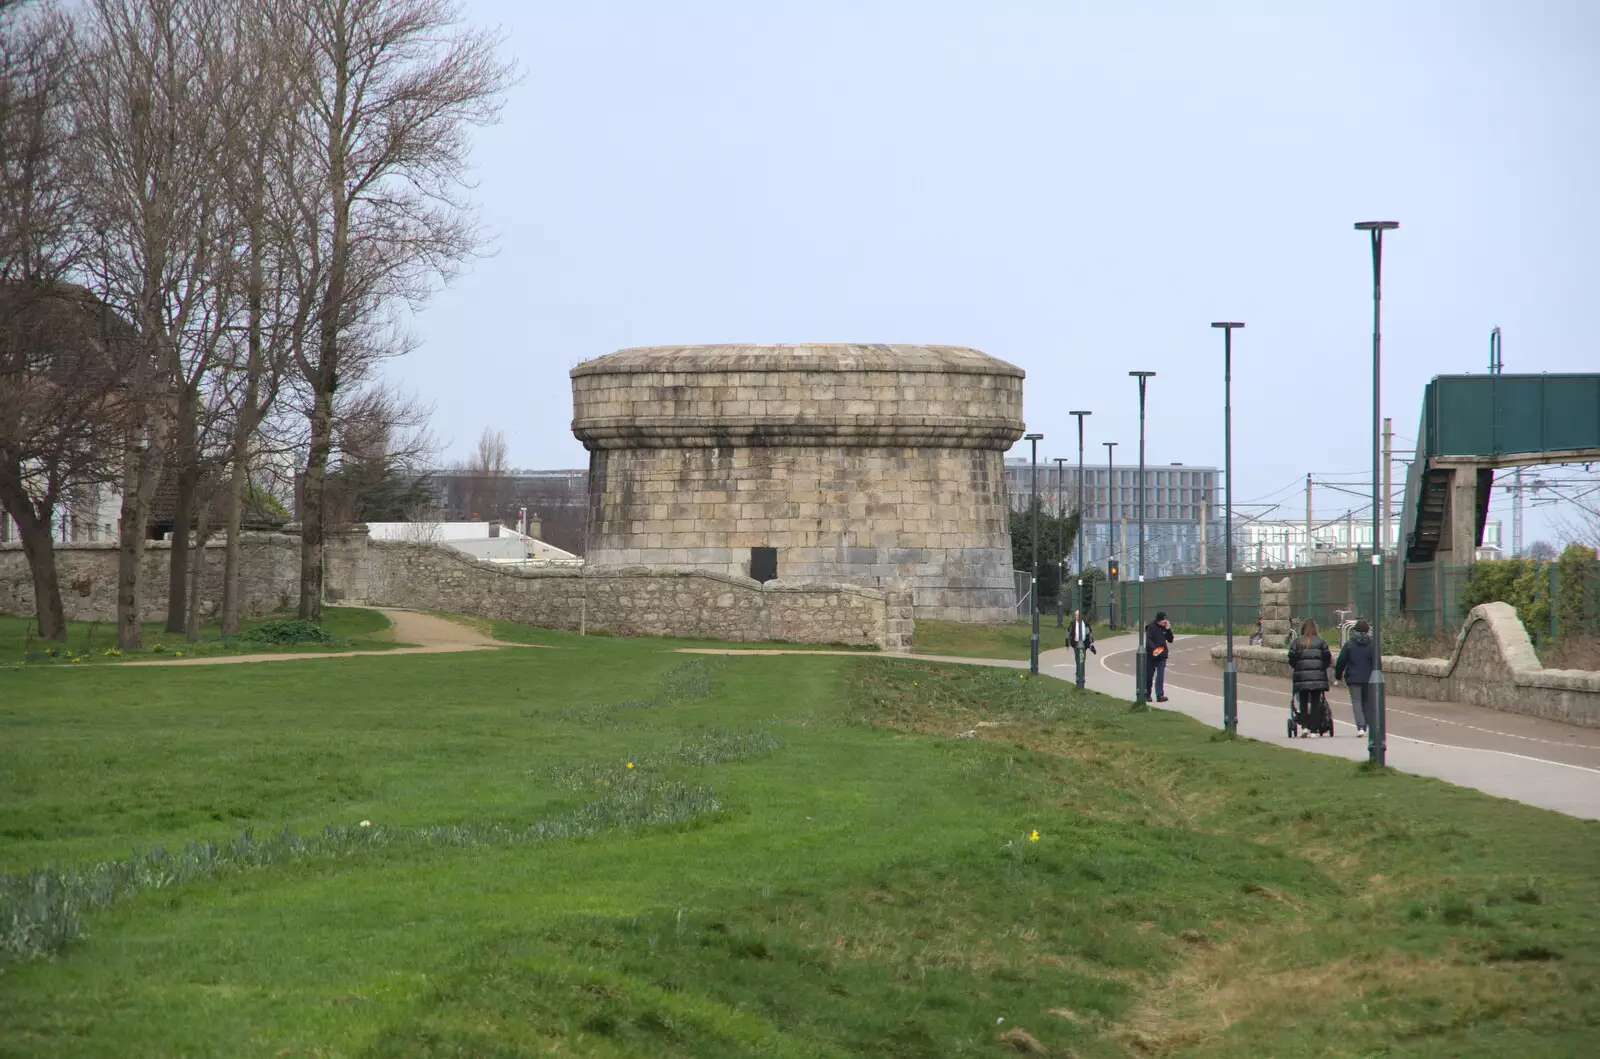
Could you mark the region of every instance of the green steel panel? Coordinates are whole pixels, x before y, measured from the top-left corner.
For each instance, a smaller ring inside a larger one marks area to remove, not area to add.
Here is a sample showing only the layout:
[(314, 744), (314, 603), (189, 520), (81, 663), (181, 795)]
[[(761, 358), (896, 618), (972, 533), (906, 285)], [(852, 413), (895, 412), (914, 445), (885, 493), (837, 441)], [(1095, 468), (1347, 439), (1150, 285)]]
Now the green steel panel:
[(1421, 456), (1489, 456), (1600, 448), (1600, 375), (1559, 374), (1555, 375), (1437, 376), (1427, 386), (1424, 393), (1425, 451)]
[(1437, 380), (1436, 401), (1434, 405), (1435, 427), (1433, 433), (1434, 455), (1471, 455), (1497, 452), (1495, 405), (1495, 388), (1491, 377), (1454, 378), (1443, 377)]
[(1502, 443), (1508, 452), (1522, 451), (1531, 452), (1546, 451), (1547, 447), (1544, 437), (1545, 415), (1545, 380), (1520, 377), (1501, 377), (1505, 379), (1500, 390), (1499, 412), (1502, 423)]
[(1600, 448), (1600, 377), (1554, 377), (1547, 380), (1545, 396), (1544, 440), (1547, 450), (1557, 450)]

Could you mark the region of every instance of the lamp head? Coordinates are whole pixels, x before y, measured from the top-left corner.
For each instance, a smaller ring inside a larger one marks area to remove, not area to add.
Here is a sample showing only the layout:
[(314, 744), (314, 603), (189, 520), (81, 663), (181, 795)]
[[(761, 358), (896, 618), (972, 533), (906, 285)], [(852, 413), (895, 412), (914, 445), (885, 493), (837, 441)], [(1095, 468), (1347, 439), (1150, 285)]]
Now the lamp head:
[(1210, 326), (1214, 328), (1230, 329), (1239, 328), (1244, 328), (1246, 325), (1242, 322), (1213, 322)]
[(1135, 377), (1154, 377), (1157, 373), (1153, 371), (1130, 371), (1128, 374)]
[(1081, 417), (1093, 414), (1091, 411), (1069, 411), (1069, 415)]
[(1396, 221), (1365, 221), (1355, 223), (1354, 230), (1371, 231), (1383, 231), (1397, 229), (1400, 223)]
[(1042, 433), (1034, 433), (1024, 435), (1024, 440), (1028, 440), (1033, 441), (1042, 440), (1044, 436)]

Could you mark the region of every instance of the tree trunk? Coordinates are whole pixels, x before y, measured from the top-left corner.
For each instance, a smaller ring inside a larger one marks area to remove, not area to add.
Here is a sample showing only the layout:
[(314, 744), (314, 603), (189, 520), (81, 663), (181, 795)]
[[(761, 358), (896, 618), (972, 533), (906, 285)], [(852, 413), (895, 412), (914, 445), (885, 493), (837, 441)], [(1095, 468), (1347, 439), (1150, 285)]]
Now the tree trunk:
[(142, 646), (140, 577), (145, 544), (145, 525), (151, 499), (156, 487), (161, 460), (159, 450), (152, 446), (142, 447), (133, 440), (126, 449), (119, 549), (117, 606), (118, 648), (125, 650), (136, 650)]
[(210, 497), (209, 490), (206, 496), (199, 497), (194, 546), (192, 550), (192, 565), (188, 580), (188, 595), (185, 619), (184, 634), (187, 641), (192, 643), (200, 640), (200, 607), (206, 561), (206, 544), (210, 531), (209, 519)]
[(321, 622), (323, 582), (324, 520), (324, 488), (326, 472), (332, 445), (332, 392), (319, 384), (310, 415), (310, 444), (302, 488), (301, 516), (302, 532), (299, 618), (316, 622)]
[(222, 595), (220, 611), (220, 630), (223, 635), (232, 635), (238, 631), (239, 613), (238, 585), (241, 541), (242, 513), (247, 485), (247, 478), (241, 460), (236, 456), (228, 488), (224, 550)]
[(259, 422), (258, 407), (260, 381), (263, 370), (262, 325), (263, 258), (261, 204), (263, 197), (264, 170), (258, 165), (255, 171), (250, 226), (250, 263), (248, 297), (248, 350), (245, 391), (236, 416), (229, 454), (231, 472), (228, 482), (222, 592), (220, 610), (221, 634), (230, 635), (237, 633), (240, 618), (239, 579), (242, 515), (248, 493), (248, 462), (249, 442)]
[(186, 629), (185, 613), (188, 598), (187, 585), (189, 558), (190, 527), (194, 519), (194, 500), (198, 476), (196, 465), (197, 395), (188, 387), (180, 392), (172, 450), (174, 456), (176, 493), (173, 516), (172, 547), (170, 558), (167, 613), (165, 631), (181, 635)]
[(37, 629), (41, 638), (65, 642), (67, 635), (52, 533), (53, 504), (39, 510), (28, 496), (19, 490), (3, 489), (0, 493), (0, 506), (10, 513), (16, 524), (33, 583)]

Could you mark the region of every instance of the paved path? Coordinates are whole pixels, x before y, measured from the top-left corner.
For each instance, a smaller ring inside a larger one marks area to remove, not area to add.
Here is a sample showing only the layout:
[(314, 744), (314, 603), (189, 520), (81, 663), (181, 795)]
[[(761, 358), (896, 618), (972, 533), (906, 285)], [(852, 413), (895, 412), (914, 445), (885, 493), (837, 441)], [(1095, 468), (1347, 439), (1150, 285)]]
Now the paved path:
[[(1587, 819), (1600, 819), (1600, 731), (1468, 705), (1390, 698), (1388, 704), (1387, 762), (1393, 767)], [(1336, 719), (1336, 737), (1289, 739), (1286, 734), (1289, 688), (1287, 679), (1240, 673), (1239, 678), (1239, 734), (1290, 748), (1360, 760), (1367, 756), (1365, 737), (1355, 739), (1347, 693), (1342, 688), (1329, 692)], [(1181, 636), (1174, 645), (1165, 683), (1170, 701), (1160, 707), (1179, 711), (1220, 729), (1221, 725), (1221, 671), (1208, 654), (1221, 637)], [(1103, 639), (1085, 674), (1089, 688), (1129, 700), (1133, 696), (1134, 635)], [(1041, 671), (1069, 680), (1074, 676), (1071, 651), (1058, 649), (1041, 654)]]

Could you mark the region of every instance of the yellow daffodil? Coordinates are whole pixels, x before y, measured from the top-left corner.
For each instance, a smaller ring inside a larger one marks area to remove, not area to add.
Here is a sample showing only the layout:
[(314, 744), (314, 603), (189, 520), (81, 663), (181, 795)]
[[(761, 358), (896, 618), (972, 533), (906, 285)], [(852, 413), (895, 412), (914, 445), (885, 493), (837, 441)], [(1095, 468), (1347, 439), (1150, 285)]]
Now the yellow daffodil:
[(1038, 830), (1035, 829), (1030, 831), (1028, 838), (1029, 842), (1035, 842), (1039, 841), (1040, 837)]
[(626, 767), (628, 769), (632, 769), (635, 767), (633, 762), (629, 761), (631, 762), (627, 762)]

